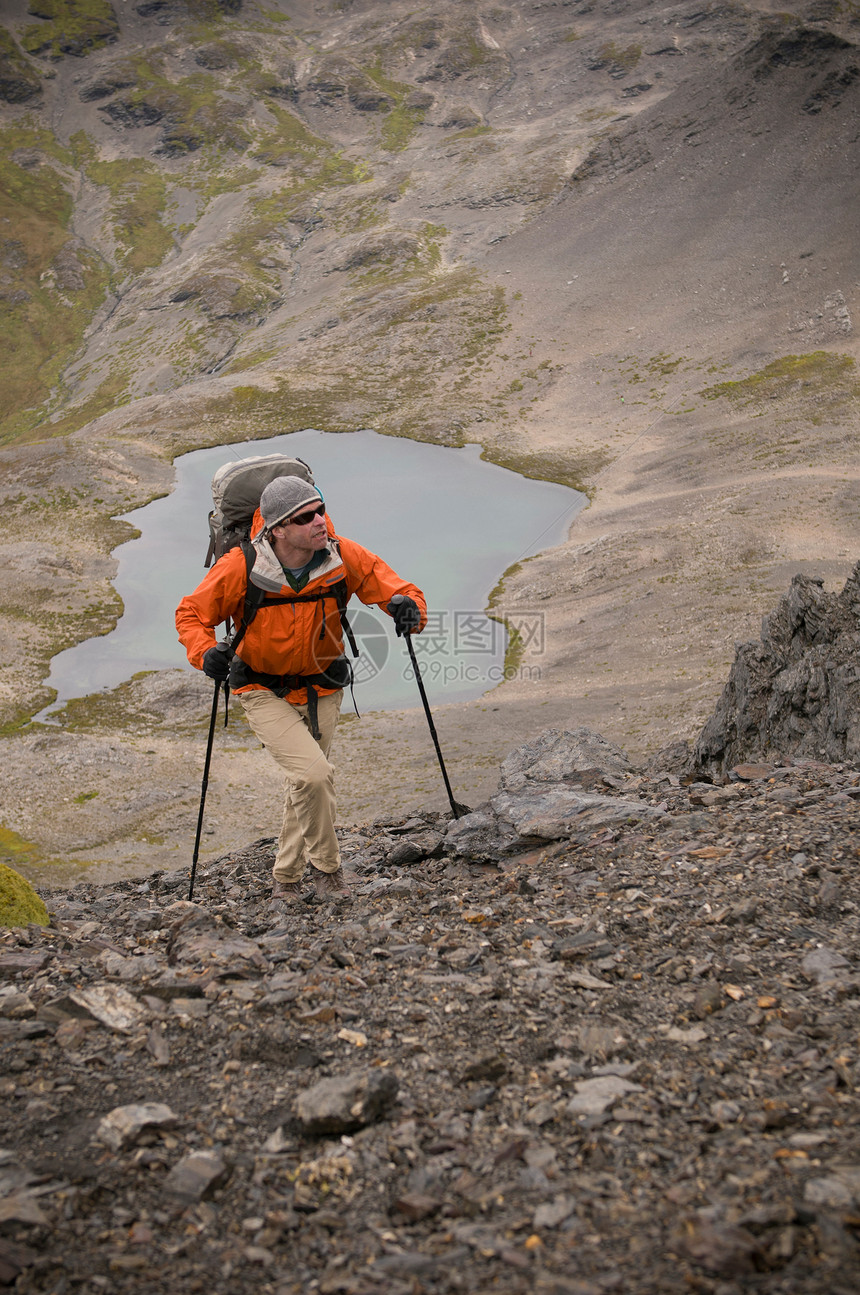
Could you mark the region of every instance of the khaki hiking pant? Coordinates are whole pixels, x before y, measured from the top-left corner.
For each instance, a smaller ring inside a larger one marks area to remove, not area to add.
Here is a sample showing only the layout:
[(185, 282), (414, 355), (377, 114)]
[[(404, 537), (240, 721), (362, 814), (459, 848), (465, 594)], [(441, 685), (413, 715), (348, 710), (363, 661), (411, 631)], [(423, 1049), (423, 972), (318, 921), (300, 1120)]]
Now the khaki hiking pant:
[(283, 817), (273, 875), (277, 882), (297, 882), (302, 876), (308, 861), (321, 872), (332, 873), (340, 867), (340, 851), (335, 832), (336, 804), (334, 785), (334, 767), (327, 759), (339, 716), (343, 695), (341, 690), (318, 698), (318, 725), (321, 736), (318, 743), (312, 736), (308, 725), (306, 705), (293, 705), (265, 689), (238, 694), (251, 729), (285, 773), (285, 795)]

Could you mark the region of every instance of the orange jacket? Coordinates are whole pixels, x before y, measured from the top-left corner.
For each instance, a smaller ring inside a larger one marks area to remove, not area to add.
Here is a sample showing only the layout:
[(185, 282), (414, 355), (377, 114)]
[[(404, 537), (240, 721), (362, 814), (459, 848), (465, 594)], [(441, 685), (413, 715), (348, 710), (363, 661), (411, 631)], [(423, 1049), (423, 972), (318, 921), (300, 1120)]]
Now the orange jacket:
[[(420, 588), (401, 579), (381, 558), (348, 538), (339, 537), (329, 545), (329, 558), (298, 594), (285, 583), (279, 593), (296, 601), (267, 607), (268, 595), (239, 643), (238, 655), (251, 669), (261, 673), (283, 675), (317, 675), (344, 653), (342, 628), (334, 596), (312, 601), (306, 596), (323, 592), (345, 578), (348, 598), (355, 594), (364, 604), (375, 604), (386, 610), (389, 600), (397, 593), (413, 598), (421, 611), (421, 629), (426, 623), (426, 602)], [(202, 668), (203, 655), (216, 643), (215, 627), (230, 619), (234, 624), (241, 623), (247, 584), (247, 566), (242, 548), (229, 549), (213, 566), (195, 591), (182, 599), (176, 612), (176, 628), (192, 666)], [(306, 699), (304, 687), (287, 693), (286, 699), (293, 704), (303, 704)], [(264, 687), (254, 682), (237, 690), (243, 693)], [(321, 695), (338, 689), (317, 687)]]

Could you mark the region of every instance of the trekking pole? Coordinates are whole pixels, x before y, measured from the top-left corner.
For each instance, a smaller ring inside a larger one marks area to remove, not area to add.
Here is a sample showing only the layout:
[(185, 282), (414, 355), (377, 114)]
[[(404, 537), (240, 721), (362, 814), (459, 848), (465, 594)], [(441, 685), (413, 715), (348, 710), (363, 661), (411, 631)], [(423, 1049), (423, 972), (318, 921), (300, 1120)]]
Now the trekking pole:
[(188, 900), (192, 901), (198, 859), (210, 765), (221, 682), (216, 679), (213, 696), (207, 746), (204, 765), (201, 793), (191, 873)]
[(456, 820), (460, 818), (461, 808), (454, 799), (429, 705), (410, 635), (407, 631), (404, 635), (413, 670), (425, 712), (453, 815)]

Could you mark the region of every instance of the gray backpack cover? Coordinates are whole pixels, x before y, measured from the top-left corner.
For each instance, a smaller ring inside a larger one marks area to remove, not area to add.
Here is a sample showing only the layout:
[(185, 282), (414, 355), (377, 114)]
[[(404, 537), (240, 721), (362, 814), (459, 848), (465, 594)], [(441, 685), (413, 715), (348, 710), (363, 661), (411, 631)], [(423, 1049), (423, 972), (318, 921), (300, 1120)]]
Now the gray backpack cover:
[(204, 566), (208, 568), (227, 551), (249, 539), (251, 526), (262, 492), (271, 481), (283, 476), (297, 476), (313, 485), (314, 478), (310, 468), (303, 460), (279, 454), (270, 454), (251, 457), (226, 464), (217, 470), (212, 480), (213, 508), (209, 515), (209, 545)]

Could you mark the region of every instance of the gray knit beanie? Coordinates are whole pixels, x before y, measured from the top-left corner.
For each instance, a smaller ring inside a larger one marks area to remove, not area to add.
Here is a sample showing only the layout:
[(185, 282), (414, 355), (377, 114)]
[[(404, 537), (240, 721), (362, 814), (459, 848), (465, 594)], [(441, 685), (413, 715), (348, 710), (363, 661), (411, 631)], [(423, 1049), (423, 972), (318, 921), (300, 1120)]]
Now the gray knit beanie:
[(310, 505), (317, 505), (323, 502), (321, 496), (314, 486), (296, 476), (277, 477), (264, 488), (260, 500), (260, 508), (264, 524), (268, 528), (287, 519), (295, 513)]

